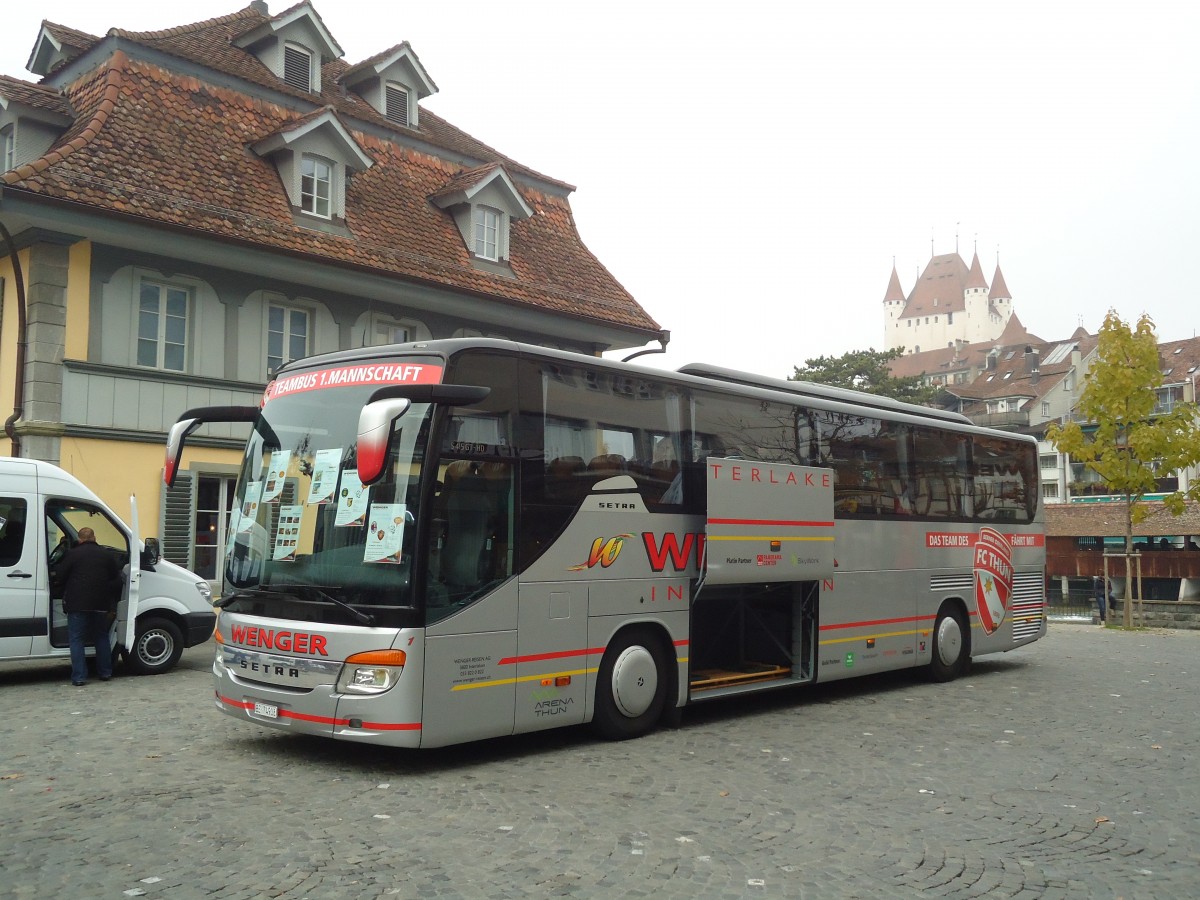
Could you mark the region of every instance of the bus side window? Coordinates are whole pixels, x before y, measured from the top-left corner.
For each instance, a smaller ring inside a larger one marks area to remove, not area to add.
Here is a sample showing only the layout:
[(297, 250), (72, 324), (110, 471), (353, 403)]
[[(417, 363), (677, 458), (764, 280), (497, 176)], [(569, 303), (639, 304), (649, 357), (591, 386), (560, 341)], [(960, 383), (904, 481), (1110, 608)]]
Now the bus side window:
[(11, 567), (17, 565), (22, 558), (25, 534), (26, 503), (22, 498), (0, 498), (0, 567)]
[(444, 530), (436, 539), (441, 543), (433, 576), (444, 586), (449, 602), (467, 596), (479, 588), (512, 575), (513, 481), (513, 466), (508, 462), (458, 459), (448, 464), (443, 475), (438, 515)]

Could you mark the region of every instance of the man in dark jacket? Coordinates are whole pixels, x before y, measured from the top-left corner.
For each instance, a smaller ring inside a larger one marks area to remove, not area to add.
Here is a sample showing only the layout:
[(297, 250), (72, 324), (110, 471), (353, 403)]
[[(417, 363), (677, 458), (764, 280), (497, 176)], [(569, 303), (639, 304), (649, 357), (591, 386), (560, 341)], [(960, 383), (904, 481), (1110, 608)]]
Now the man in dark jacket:
[(96, 543), (94, 530), (84, 527), (78, 531), (78, 545), (68, 552), (57, 572), (63, 584), (63, 606), (67, 615), (71, 665), (71, 684), (82, 687), (87, 681), (85, 647), (88, 642), (94, 644), (97, 674), (101, 681), (108, 681), (112, 675), (111, 645), (109, 636), (110, 614), (115, 611), (122, 573), (116, 559), (110, 551)]

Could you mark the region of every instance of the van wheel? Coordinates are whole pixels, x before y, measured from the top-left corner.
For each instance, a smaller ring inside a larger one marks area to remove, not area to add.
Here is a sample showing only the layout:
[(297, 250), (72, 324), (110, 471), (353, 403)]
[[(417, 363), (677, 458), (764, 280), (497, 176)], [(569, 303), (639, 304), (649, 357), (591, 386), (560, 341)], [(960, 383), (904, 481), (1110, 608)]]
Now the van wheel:
[(127, 659), (135, 673), (142, 675), (160, 674), (168, 671), (174, 667), (180, 658), (183, 650), (182, 634), (174, 622), (163, 618), (153, 617), (137, 621), (134, 645), (128, 652)]
[(929, 675), (935, 682), (948, 682), (964, 672), (969, 658), (969, 634), (961, 612), (957, 607), (948, 606), (939, 611), (933, 634), (932, 658), (929, 664)]
[(660, 644), (649, 631), (636, 629), (618, 635), (606, 652), (599, 670), (593, 726), (600, 735), (611, 740), (620, 740), (640, 736), (650, 731), (660, 719), (666, 700), (667, 679)]

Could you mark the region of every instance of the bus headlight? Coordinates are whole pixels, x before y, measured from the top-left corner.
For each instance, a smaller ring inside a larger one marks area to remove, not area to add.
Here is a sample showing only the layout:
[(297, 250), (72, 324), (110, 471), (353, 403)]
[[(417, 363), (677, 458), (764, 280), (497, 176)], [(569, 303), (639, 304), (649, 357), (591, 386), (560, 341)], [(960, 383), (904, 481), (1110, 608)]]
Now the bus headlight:
[(402, 673), (406, 660), (406, 654), (400, 650), (381, 650), (354, 654), (345, 660), (335, 688), (339, 693), (362, 694), (378, 694), (390, 689), (396, 682)]

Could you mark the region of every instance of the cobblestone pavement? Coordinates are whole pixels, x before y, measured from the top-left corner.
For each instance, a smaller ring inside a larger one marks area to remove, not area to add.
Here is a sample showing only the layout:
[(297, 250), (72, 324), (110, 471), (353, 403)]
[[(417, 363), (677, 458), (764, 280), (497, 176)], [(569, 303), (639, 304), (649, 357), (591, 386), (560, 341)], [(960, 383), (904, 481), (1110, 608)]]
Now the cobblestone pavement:
[(968, 677), (940, 686), (903, 674), (704, 705), (685, 711), (682, 727), (624, 743), (602, 743), (584, 728), (421, 753), (294, 737), (238, 722), (212, 709), (208, 646), (190, 650), (172, 674), (70, 688), (66, 664), (28, 663), (0, 667), (0, 896), (41, 897), (526, 897), (1088, 897), (1156, 898), (1200, 896), (1199, 633), (1121, 631), (1055, 623), (1045, 641), (977, 663)]

